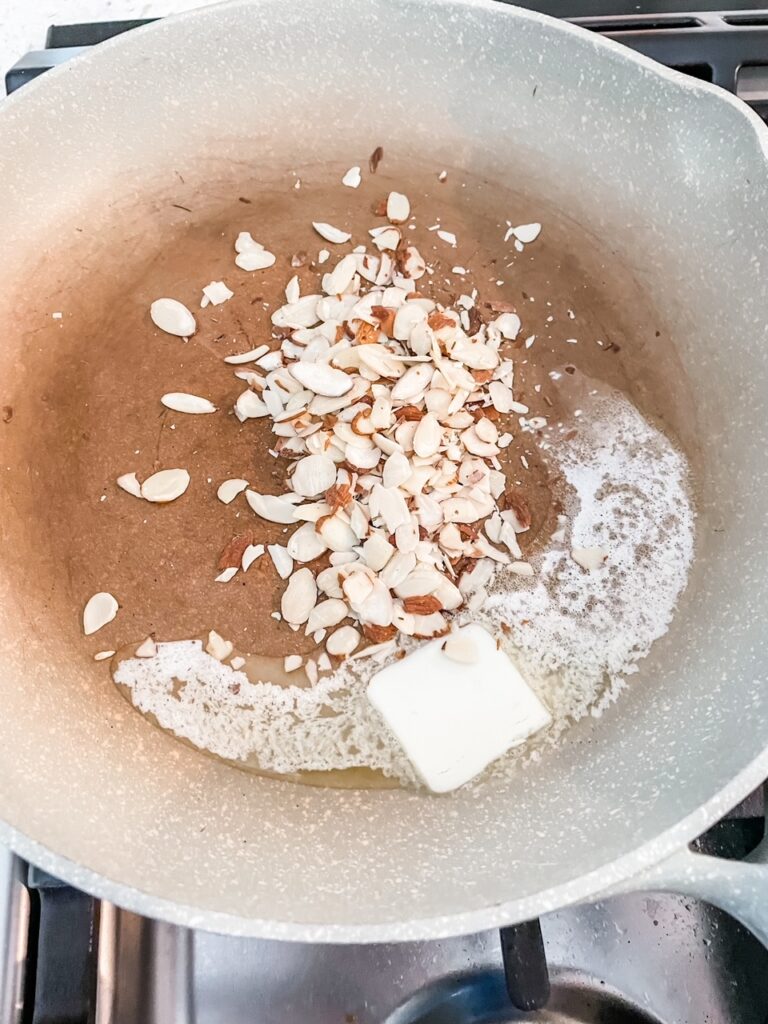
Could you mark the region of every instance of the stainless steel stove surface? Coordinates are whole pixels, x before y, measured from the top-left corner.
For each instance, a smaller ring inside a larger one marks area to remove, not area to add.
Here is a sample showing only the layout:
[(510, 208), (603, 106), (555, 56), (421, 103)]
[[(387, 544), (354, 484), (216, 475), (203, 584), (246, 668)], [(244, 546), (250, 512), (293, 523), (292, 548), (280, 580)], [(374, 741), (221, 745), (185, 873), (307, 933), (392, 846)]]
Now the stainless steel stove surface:
[[(0, 1024), (502, 1024), (513, 1021), (595, 1024), (768, 1024), (768, 950), (730, 916), (700, 901), (664, 893), (641, 893), (613, 897), (597, 904), (566, 909), (525, 925), (444, 941), (360, 947), (306, 945), (242, 939), (191, 931), (139, 917), (70, 889), (0, 848)], [(768, 115), (768, 11), (696, 14), (695, 5), (681, 2), (677, 14), (666, 0), (605, 8), (604, 0), (586, 0), (562, 13), (552, 1), (526, 4), (570, 16), (664, 62), (739, 92), (764, 116)], [(126, 23), (58, 27), (50, 30), (45, 49), (21, 59), (6, 78), (8, 92), (89, 46), (138, 24)], [(763, 792), (754, 795), (698, 841), (705, 853), (744, 858), (766, 832)]]
[[(730, 917), (701, 902), (667, 894), (633, 894), (555, 913), (541, 920), (552, 986), (547, 1008), (529, 1013), (513, 1009), (507, 995), (497, 931), (447, 941), (363, 947), (314, 946), (243, 939), (186, 931), (102, 904), (91, 942), (93, 972), (83, 988), (76, 978), (59, 979), (58, 1004), (49, 991), (34, 997), (34, 962), (25, 955), (29, 900), (23, 883), (26, 867), (6, 852), (0, 861), (0, 937), (5, 936), (4, 961), (0, 970), (0, 1024), (95, 1022), (99, 1024), (420, 1024), (499, 1024), (513, 1020), (561, 1024), (765, 1024), (768, 1019), (768, 951)], [(84, 998), (72, 1000), (73, 981)]]

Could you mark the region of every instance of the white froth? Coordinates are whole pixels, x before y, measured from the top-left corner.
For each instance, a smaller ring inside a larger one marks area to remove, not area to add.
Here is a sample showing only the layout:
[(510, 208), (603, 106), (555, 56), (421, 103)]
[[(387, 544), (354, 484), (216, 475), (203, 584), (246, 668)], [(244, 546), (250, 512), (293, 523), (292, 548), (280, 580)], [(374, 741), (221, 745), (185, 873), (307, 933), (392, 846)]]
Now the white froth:
[[(689, 494), (688, 468), (684, 457), (625, 399), (615, 393), (605, 393), (595, 400), (577, 438), (551, 448), (565, 478), (574, 491), (572, 515), (562, 545), (551, 548), (541, 559), (533, 586), (521, 587), (513, 581), (498, 587), (484, 610), (492, 622), (507, 624), (507, 639), (538, 683), (537, 691), (555, 713), (555, 724), (549, 738), (554, 740), (568, 723), (589, 713), (598, 714), (619, 694), (627, 676), (637, 671), (638, 661), (647, 655), (653, 643), (667, 631), (678, 599), (684, 588), (693, 556), (695, 514)], [(570, 557), (571, 547), (597, 547), (609, 552), (605, 567), (587, 572)]]
[[(548, 442), (547, 447), (574, 493), (563, 545), (554, 545), (536, 562), (536, 577), (499, 576), (481, 619), (500, 636), (554, 716), (548, 739), (555, 740), (569, 723), (610, 703), (656, 639), (666, 632), (693, 558), (694, 514), (688, 493), (687, 467), (683, 456), (623, 398), (612, 393), (596, 398), (575, 440)], [(249, 682), (247, 676), (207, 655), (198, 641), (159, 644), (156, 658), (122, 660), (115, 681), (129, 688), (137, 709), (154, 715), (162, 727), (224, 758), (255, 762), (264, 770), (283, 773), (368, 766), (410, 782), (413, 770), (364, 697), (368, 678), (380, 667), (365, 660), (349, 664), (310, 689)], [(610, 553), (605, 568), (587, 572), (570, 558), (571, 547), (600, 547)]]

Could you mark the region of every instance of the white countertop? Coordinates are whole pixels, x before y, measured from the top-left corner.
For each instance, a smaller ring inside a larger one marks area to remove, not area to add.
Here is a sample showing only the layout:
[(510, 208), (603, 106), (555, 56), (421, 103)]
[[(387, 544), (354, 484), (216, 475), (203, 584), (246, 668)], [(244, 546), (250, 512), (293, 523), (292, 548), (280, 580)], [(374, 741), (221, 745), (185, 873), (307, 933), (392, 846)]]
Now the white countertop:
[(49, 25), (94, 21), (122, 20), (164, 15), (206, 5), (209, 0), (123, 0), (0, 0), (0, 82), (6, 70), (28, 51), (43, 48), (46, 31)]

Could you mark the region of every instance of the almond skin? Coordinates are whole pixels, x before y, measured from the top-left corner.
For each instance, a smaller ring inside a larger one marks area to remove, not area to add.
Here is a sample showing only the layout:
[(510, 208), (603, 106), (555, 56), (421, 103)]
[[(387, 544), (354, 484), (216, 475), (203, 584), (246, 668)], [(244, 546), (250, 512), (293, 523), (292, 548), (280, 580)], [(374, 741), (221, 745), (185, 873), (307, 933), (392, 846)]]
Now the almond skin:
[[(347, 484), (335, 484), (325, 492), (324, 498), (333, 511), (331, 515), (340, 509), (347, 507), (352, 501), (351, 487)], [(324, 519), (329, 518), (329, 515), (321, 518)], [(318, 520), (318, 526), (322, 520)]]
[(396, 310), (392, 308), (378, 305), (374, 305), (371, 311), (373, 316), (379, 320), (380, 330), (385, 333), (388, 337), (392, 337), (393, 333)]
[(355, 337), (356, 344), (361, 345), (377, 343), (379, 331), (375, 326), (364, 321), (360, 321)]
[(405, 612), (417, 615), (428, 615), (442, 610), (442, 605), (438, 598), (434, 595), (424, 595), (420, 596), (408, 597), (403, 600), (403, 608)]
[(429, 327), (436, 331), (441, 329), (443, 327), (449, 326), (454, 327), (456, 323), (454, 319), (448, 316), (441, 311), (435, 310), (427, 317), (427, 323)]
[(394, 415), (398, 421), (418, 421), (422, 419), (425, 413), (416, 406), (414, 405), (408, 405), (395, 410)]
[(367, 429), (363, 429), (362, 424), (364, 420), (368, 420), (370, 425), (370, 413), (361, 411), (353, 419), (350, 425), (353, 432), (359, 436), (364, 436), (368, 437), (375, 432), (373, 428)]
[(526, 529), (530, 528), (532, 519), (527, 502), (519, 495), (511, 491), (506, 491), (505, 496), (506, 509), (512, 511), (520, 524), (521, 528)]
[[(384, 155), (384, 151), (382, 146), (377, 146), (371, 154), (369, 158), (369, 169), (371, 174), (375, 174), (380, 163)], [(385, 210), (386, 208), (386, 201), (385, 203)]]
[(239, 568), (241, 564), (243, 555), (247, 547), (253, 543), (253, 537), (252, 533), (244, 533), (233, 536), (221, 553), (217, 565), (218, 570), (222, 571), (228, 568)]
[(373, 643), (383, 643), (394, 638), (397, 631), (395, 625), (384, 626), (369, 624), (363, 624), (362, 629), (365, 637)]

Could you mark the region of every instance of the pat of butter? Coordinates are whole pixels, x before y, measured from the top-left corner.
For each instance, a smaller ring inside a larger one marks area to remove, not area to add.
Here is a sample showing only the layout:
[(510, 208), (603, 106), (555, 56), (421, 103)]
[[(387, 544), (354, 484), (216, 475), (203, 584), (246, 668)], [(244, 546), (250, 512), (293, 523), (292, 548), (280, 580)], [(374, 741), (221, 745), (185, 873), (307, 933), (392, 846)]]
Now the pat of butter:
[(493, 761), (552, 722), (551, 715), (504, 652), (498, 649), (494, 637), (479, 625), (471, 624), (457, 632), (470, 650), (474, 647), (477, 656), (470, 662), (455, 660), (443, 653), (445, 638), (425, 644), (406, 657), (387, 666), (372, 677), (367, 690), (368, 698), (398, 740), (420, 778), (433, 792), (442, 793), (456, 789), (479, 774)]

